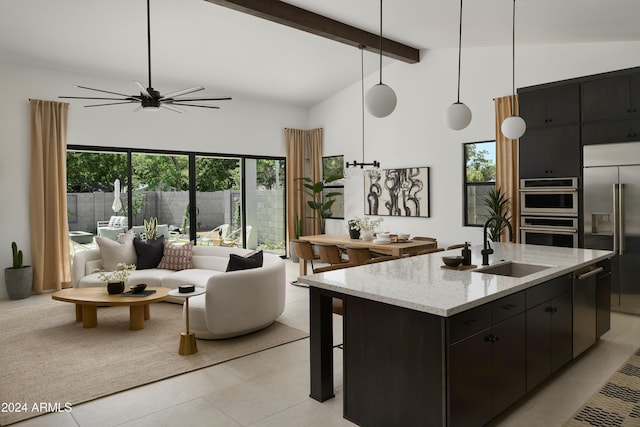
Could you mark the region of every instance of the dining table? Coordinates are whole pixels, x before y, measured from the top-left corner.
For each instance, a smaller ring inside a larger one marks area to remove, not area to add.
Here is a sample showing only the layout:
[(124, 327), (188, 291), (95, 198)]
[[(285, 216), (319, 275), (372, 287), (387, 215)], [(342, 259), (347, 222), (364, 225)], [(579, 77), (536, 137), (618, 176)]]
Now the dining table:
[[(391, 243), (375, 243), (371, 240), (353, 239), (347, 234), (320, 234), (303, 236), (298, 239), (308, 241), (313, 244), (333, 244), (341, 248), (345, 248), (349, 247), (356, 248), (367, 248), (376, 253), (384, 255), (401, 256), (413, 255), (425, 249), (433, 248), (437, 247), (437, 241), (434, 239), (423, 240), (413, 239), (403, 240)], [(300, 259), (300, 276), (307, 275), (307, 264), (305, 260)]]

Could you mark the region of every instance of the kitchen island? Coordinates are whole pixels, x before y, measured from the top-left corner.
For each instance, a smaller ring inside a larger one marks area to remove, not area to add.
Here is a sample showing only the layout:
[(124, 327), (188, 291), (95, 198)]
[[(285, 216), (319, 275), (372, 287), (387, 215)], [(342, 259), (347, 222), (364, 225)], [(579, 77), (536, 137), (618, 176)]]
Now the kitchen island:
[[(331, 298), (342, 298), (344, 310), (343, 334), (344, 346), (344, 417), (362, 426), (463, 425), (483, 425), (576, 356), (575, 350), (586, 342), (573, 331), (573, 323), (584, 324), (593, 329), (591, 346), (608, 327), (610, 281), (603, 280), (598, 288), (595, 275), (606, 270), (614, 252), (504, 243), (495, 243), (490, 265), (512, 262), (547, 267), (522, 277), (515, 277), (484, 273), (476, 269), (461, 271), (442, 268), (441, 256), (460, 254), (458, 250), (415, 257), (301, 277), (300, 281), (310, 286), (311, 397), (321, 402), (333, 397), (333, 367)], [(473, 246), (472, 263), (481, 268), (480, 246)], [(577, 272), (591, 285), (579, 287), (576, 294)], [(584, 314), (583, 300), (592, 301), (593, 309)], [(582, 288), (591, 290), (582, 296)]]

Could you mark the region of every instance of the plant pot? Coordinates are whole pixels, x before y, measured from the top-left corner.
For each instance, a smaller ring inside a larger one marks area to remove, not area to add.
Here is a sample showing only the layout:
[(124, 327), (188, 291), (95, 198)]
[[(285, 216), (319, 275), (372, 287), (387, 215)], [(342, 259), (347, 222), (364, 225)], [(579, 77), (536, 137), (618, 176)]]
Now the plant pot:
[(299, 258), (296, 253), (293, 242), (290, 241), (289, 250), (290, 248), (290, 258), (293, 263), (299, 263)]
[(33, 274), (33, 268), (30, 266), (26, 266), (21, 268), (5, 268), (5, 282), (7, 291), (9, 298), (13, 300), (28, 298), (32, 294)]
[(124, 282), (109, 282), (108, 281), (107, 286), (108, 293), (113, 295), (116, 294), (120, 294), (124, 291), (125, 287), (125, 286)]
[(368, 241), (370, 241), (374, 239), (374, 231), (366, 230), (361, 230), (361, 234), (360, 238), (363, 240)]
[(349, 229), (349, 235), (351, 239), (359, 239), (360, 237), (360, 230), (357, 230)]

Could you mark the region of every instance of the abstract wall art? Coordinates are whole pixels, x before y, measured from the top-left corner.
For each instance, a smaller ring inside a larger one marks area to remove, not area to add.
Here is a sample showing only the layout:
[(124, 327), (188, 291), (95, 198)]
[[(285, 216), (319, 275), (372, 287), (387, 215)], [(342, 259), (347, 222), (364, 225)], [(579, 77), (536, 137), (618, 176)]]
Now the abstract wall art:
[(412, 168), (382, 169), (375, 171), (367, 171), (364, 179), (365, 183), (365, 215), (416, 217), (430, 217), (429, 188), (429, 167)]

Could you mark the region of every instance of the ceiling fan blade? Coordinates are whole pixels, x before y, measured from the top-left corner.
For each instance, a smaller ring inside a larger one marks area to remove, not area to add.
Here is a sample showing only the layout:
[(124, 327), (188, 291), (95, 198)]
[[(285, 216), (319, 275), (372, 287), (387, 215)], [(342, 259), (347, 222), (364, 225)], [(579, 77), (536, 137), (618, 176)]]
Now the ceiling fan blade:
[(174, 92), (168, 93), (162, 96), (161, 100), (166, 99), (173, 98), (176, 96), (184, 95), (190, 93), (202, 90), (204, 90), (204, 87), (200, 86), (196, 86), (194, 87), (193, 87)]
[(134, 82), (139, 88), (141, 92), (141, 93), (150, 98), (151, 98), (151, 96), (148, 91), (144, 86), (143, 84), (138, 81), (134, 81)]
[(172, 102), (181, 102), (185, 101), (189, 102), (194, 101), (219, 101), (230, 100), (233, 98), (229, 97), (198, 97), (196, 98), (180, 98), (176, 99), (174, 98)]
[[(197, 107), (204, 108), (219, 109), (222, 107), (218, 106), (211, 106), (201, 105), (182, 103), (172, 103), (173, 105), (184, 106)], [(161, 106), (164, 106), (168, 104), (166, 104), (161, 104)]]
[(68, 96), (59, 96), (59, 98), (72, 99), (78, 99), (97, 100), (114, 100), (123, 101), (128, 99), (129, 98), (122, 99), (124, 98), (113, 98), (93, 97), (86, 97)]
[(183, 110), (180, 109), (173, 106), (169, 104), (162, 103), (161, 102), (160, 107), (168, 109), (178, 113), (183, 113)]
[(83, 106), (85, 107), (92, 107), (107, 106), (111, 105), (128, 104), (139, 102), (137, 100), (133, 100), (131, 101), (120, 102), (112, 103), (96, 104), (88, 105)]
[(100, 92), (107, 93), (115, 95), (124, 96), (122, 97), (128, 98), (132, 97), (138, 99), (139, 97), (140, 96), (133, 95), (129, 95), (113, 92), (99, 89), (91, 88), (83, 86), (76, 86), (79, 88), (96, 91)]

